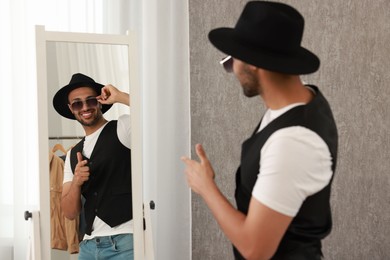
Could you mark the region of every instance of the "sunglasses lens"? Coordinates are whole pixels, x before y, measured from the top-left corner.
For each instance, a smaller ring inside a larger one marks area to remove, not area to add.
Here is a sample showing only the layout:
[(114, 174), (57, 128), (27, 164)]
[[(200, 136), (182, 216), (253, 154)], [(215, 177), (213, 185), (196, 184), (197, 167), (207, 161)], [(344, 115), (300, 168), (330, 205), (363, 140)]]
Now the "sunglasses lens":
[[(96, 107), (98, 105), (98, 101), (94, 96), (93, 98), (89, 98), (85, 100), (86, 106), (89, 107)], [(83, 101), (76, 101), (71, 104), (72, 110), (77, 111), (81, 110), (83, 107)]]
[(233, 58), (230, 56), (228, 56), (225, 58), (220, 62), (223, 66), (226, 71), (227, 72), (229, 73), (233, 71)]
[(88, 98), (90, 99), (86, 99), (86, 103), (88, 107), (96, 107), (98, 104), (98, 102), (96, 98)]
[(83, 102), (81, 101), (76, 101), (71, 104), (72, 110), (77, 111), (81, 110), (83, 106)]

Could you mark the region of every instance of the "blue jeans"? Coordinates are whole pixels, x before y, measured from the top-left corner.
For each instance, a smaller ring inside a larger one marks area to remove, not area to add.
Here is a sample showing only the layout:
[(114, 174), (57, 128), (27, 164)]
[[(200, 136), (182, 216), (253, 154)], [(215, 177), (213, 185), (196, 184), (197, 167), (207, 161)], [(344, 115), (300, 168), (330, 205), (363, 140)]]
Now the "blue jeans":
[(78, 259), (81, 260), (134, 260), (133, 241), (133, 234), (122, 234), (118, 235), (101, 237), (96, 237), (90, 240), (83, 240), (80, 244), (80, 249)]

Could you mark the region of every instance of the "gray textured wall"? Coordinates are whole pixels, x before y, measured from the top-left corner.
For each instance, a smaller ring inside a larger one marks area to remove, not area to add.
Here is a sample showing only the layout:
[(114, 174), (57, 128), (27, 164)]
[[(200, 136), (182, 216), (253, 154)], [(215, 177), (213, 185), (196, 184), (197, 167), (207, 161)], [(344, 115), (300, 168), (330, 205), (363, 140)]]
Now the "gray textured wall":
[[(331, 234), (324, 242), (324, 252), (327, 259), (390, 259), (390, 161), (389, 157), (390, 141), (390, 106), (388, 100), (390, 96), (390, 47), (390, 0), (369, 1), (365, 0), (331, 0), (323, 1), (301, 0), (285, 1), (294, 6), (304, 14), (306, 23), (303, 45), (320, 56), (322, 63), (319, 71), (302, 79), (307, 82), (318, 85), (332, 106), (340, 133), (339, 163), (333, 187), (332, 202), (334, 221), (334, 228)], [(259, 98), (245, 99), (238, 83), (233, 75), (225, 74), (218, 62), (224, 55), (217, 50), (208, 42), (207, 35), (210, 29), (224, 26), (233, 27), (246, 1), (230, 0), (221, 1), (209, 0), (189, 0), (190, 30), (192, 147), (197, 143), (203, 143), (217, 174), (216, 181), (223, 192), (233, 204), (234, 174), (239, 162), (241, 142), (249, 135), (260, 119), (265, 109)], [(192, 239), (193, 259), (232, 259), (231, 245), (219, 229), (210, 212), (200, 198), (194, 194), (192, 201), (193, 234)]]

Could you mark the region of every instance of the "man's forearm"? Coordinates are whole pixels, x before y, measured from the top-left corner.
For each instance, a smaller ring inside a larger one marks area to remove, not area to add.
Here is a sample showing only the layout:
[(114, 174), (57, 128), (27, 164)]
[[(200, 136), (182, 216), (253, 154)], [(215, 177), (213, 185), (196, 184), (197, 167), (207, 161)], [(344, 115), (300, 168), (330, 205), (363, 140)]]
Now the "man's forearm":
[(232, 243), (246, 259), (270, 259), (276, 251), (281, 239), (289, 224), (293, 218), (277, 213), (258, 202), (255, 199), (251, 200), (248, 212), (248, 216), (234, 208), (224, 195), (221, 192), (216, 185), (207, 190), (201, 195), (224, 233)]
[(72, 182), (69, 187), (65, 194), (64, 193), (61, 199), (61, 207), (64, 214), (66, 218), (71, 219), (71, 220), (76, 218), (79, 214), (81, 209), (81, 187), (76, 185)]
[(202, 197), (211, 211), (222, 230), (233, 244), (237, 247), (241, 242), (246, 240), (242, 233), (245, 220), (245, 215), (235, 209), (232, 205), (221, 192), (216, 185), (212, 189), (208, 190)]
[(129, 94), (124, 92), (120, 92), (118, 96), (118, 102), (125, 105), (130, 106), (130, 98)]

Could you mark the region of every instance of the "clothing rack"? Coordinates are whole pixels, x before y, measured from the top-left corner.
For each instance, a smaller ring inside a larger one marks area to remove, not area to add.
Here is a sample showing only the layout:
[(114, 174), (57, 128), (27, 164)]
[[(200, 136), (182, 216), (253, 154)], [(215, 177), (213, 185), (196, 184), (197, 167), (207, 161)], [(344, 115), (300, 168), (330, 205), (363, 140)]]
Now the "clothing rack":
[(50, 135), (49, 140), (79, 140), (83, 138), (84, 137), (76, 136), (53, 136), (55, 137), (51, 136)]

